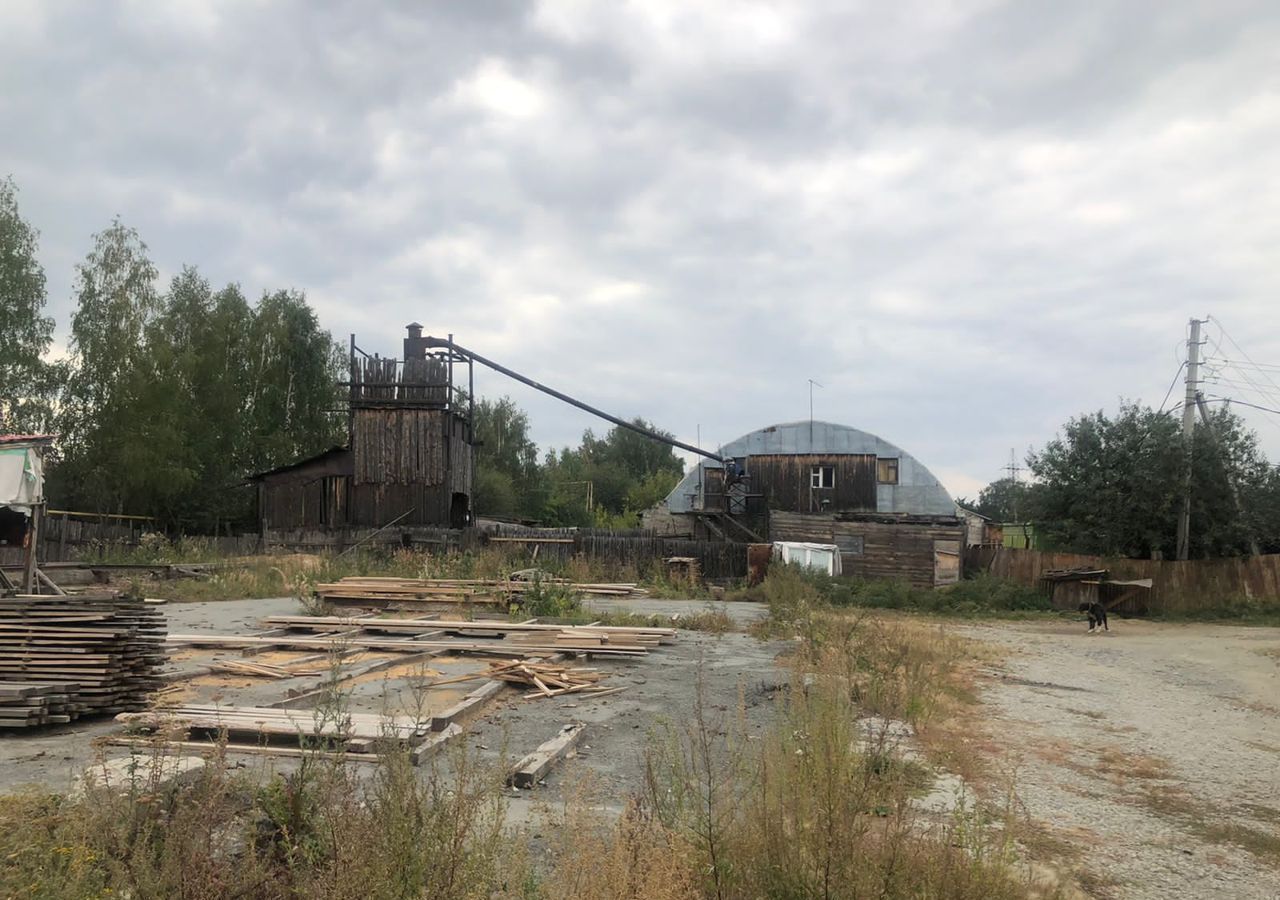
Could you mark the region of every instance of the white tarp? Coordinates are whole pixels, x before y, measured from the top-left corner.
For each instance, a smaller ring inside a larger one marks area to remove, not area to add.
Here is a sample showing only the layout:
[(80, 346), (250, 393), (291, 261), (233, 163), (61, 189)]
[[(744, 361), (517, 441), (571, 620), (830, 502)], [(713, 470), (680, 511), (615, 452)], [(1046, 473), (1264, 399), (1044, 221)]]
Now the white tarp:
[(792, 563), (811, 569), (824, 572), (829, 575), (841, 575), (841, 560), (840, 551), (837, 545), (805, 542), (773, 542), (773, 556), (786, 563)]
[(5, 506), (29, 516), (31, 506), (43, 501), (43, 469), (40, 451), (33, 446), (0, 446), (0, 506)]

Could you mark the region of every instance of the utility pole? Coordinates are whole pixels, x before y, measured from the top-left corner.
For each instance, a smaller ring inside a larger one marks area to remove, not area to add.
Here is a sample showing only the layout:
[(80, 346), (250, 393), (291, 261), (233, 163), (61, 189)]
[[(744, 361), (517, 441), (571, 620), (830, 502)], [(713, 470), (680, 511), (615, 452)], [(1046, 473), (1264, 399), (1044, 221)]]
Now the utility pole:
[(1021, 468), (1016, 462), (1016, 453), (1014, 448), (1010, 449), (1010, 463), (1004, 469), (1009, 473), (1010, 487), (1010, 494), (1012, 505), (1011, 510), (1014, 522), (1020, 522), (1018, 513), (1017, 490)]
[(1205, 321), (1193, 318), (1189, 320), (1190, 329), (1187, 344), (1187, 359), (1183, 413), (1183, 432), (1186, 470), (1185, 474), (1182, 510), (1178, 519), (1176, 556), (1177, 560), (1185, 560), (1189, 557), (1192, 476), (1191, 472), (1193, 437), (1197, 407), (1197, 394), (1199, 390), (1200, 341), (1200, 326)]

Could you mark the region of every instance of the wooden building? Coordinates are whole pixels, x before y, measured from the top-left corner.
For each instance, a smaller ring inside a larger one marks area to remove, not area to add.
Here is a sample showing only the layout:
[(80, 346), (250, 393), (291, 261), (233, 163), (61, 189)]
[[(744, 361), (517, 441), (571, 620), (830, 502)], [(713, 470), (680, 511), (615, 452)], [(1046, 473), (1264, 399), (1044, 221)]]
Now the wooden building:
[[(352, 340), (349, 389), (349, 441), (313, 457), (256, 475), (261, 526), (265, 538), (279, 532), (303, 530), (355, 531), (394, 525), (403, 527), (428, 526), (460, 528), (470, 523), (473, 462), (471, 362), (450, 350), (428, 352), (422, 340), (421, 325), (409, 325), (403, 360), (365, 355)], [(455, 364), (466, 364), (466, 391), (455, 385)]]
[(739, 539), (738, 532), (749, 531), (768, 541), (797, 541), (835, 544), (840, 548), (842, 573), (856, 577), (901, 579), (925, 587), (951, 584), (959, 579), (966, 528), (951, 497), (934, 475), (910, 454), (872, 434), (842, 425), (806, 421), (769, 426), (724, 445), (719, 452), (746, 473), (741, 478), (714, 461), (704, 461), (687, 474), (666, 499), (662, 519), (685, 520), (689, 531), (700, 537)]

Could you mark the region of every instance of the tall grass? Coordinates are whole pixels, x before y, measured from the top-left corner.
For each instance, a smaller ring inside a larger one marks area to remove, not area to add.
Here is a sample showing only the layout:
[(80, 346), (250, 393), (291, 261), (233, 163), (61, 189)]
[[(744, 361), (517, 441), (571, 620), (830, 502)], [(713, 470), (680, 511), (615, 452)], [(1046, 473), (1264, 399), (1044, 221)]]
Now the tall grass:
[(642, 585), (662, 597), (708, 599), (708, 590), (697, 581), (672, 580), (652, 566), (645, 577), (633, 566), (582, 556), (560, 559), (538, 559), (525, 549), (497, 547), (431, 553), (405, 549), (387, 550), (378, 548), (343, 554), (277, 553), (246, 557), (206, 557), (198, 549), (198, 539), (184, 539), (163, 552), (138, 553), (136, 557), (120, 557), (118, 561), (149, 565), (159, 562), (221, 562), (200, 579), (135, 579), (130, 589), (137, 593), (177, 600), (249, 599), (267, 597), (301, 597), (319, 585), (351, 576), (378, 575), (426, 579), (505, 579), (513, 572), (535, 568), (552, 579), (573, 581), (578, 584), (622, 583)]
[(423, 776), (402, 753), (390, 753), (367, 780), (349, 766), (309, 757), (292, 773), (259, 781), (257, 775), (228, 769), (219, 755), (189, 784), (161, 786), (144, 777), (123, 792), (92, 785), (79, 800), (35, 792), (0, 798), (0, 896), (28, 898), (131, 897), (147, 900), (175, 898), (391, 898), (408, 897), (481, 898), (519, 895), (505, 891), (525, 877), (524, 859), (507, 845), (503, 824), (504, 798), (494, 771), (479, 768), (466, 752), (454, 755), (447, 778), (434, 770)]
[[(1033, 895), (1012, 854), (1009, 822), (990, 822), (981, 807), (964, 803), (951, 817), (924, 817), (911, 801), (929, 778), (920, 765), (902, 757), (884, 729), (868, 729), (869, 717), (907, 722), (926, 735), (946, 705), (967, 646), (919, 620), (882, 620), (858, 610), (835, 610), (809, 580), (783, 569), (765, 585), (774, 617), (765, 629), (774, 635), (796, 636), (784, 687), (767, 722), (750, 721), (744, 700), (728, 710), (709, 703), (699, 675), (689, 714), (656, 728), (643, 761), (643, 787), (626, 800), (622, 816), (610, 819), (590, 797), (574, 798), (562, 813), (539, 828), (547, 848), (506, 827), (502, 766), (481, 766), (464, 742), (427, 771), (412, 768), (407, 754), (391, 746), (372, 772), (317, 752), (286, 776), (229, 768), (219, 753), (191, 784), (166, 785), (144, 778), (123, 792), (92, 786), (78, 800), (33, 793), (0, 798), (0, 896), (31, 898), (126, 896), (136, 898), (518, 898), (522, 900), (830, 898), (1013, 898)], [(341, 696), (325, 702), (340, 717)]]
[(952, 586), (935, 589), (918, 588), (899, 580), (868, 580), (846, 577), (833, 577), (791, 565), (773, 565), (762, 585), (733, 593), (730, 599), (763, 601), (775, 605), (781, 597), (792, 603), (801, 595), (816, 604), (837, 608), (891, 609), (944, 615), (989, 616), (1053, 611), (1045, 592), (1008, 580), (986, 575), (964, 580)]

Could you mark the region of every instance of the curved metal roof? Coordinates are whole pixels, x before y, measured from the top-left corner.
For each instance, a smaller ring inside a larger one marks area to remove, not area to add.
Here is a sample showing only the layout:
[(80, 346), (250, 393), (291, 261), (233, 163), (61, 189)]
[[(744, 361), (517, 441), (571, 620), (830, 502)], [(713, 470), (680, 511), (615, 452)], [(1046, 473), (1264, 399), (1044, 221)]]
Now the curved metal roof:
[[(955, 503), (941, 482), (921, 463), (899, 447), (871, 433), (836, 423), (804, 420), (773, 425), (751, 432), (723, 445), (720, 449), (721, 456), (745, 457), (755, 455), (796, 454), (871, 454), (899, 459), (899, 482), (895, 485), (877, 485), (877, 512), (951, 516), (956, 514)], [(699, 482), (699, 466), (714, 467), (714, 463), (705, 460), (688, 472), (666, 499), (670, 512), (688, 512), (694, 508)]]

